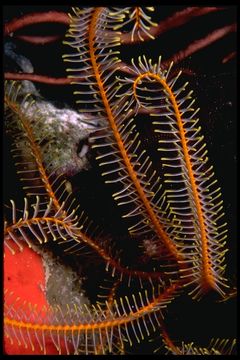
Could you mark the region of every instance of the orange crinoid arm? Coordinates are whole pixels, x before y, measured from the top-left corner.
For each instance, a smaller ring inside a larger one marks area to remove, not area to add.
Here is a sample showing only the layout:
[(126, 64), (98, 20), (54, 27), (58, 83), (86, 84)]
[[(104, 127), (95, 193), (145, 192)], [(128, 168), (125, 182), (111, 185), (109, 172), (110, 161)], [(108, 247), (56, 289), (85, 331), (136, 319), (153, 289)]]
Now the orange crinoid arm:
[[(136, 77), (132, 79), (123, 81), (123, 86), (130, 85), (128, 96), (135, 99), (137, 108), (144, 108), (149, 110), (155, 132), (168, 134), (168, 140), (159, 140), (160, 161), (166, 170), (164, 174), (164, 193), (170, 206), (168, 210), (169, 216), (173, 216), (180, 229), (175, 239), (178, 248), (184, 256), (184, 262), (191, 264), (190, 269), (181, 269), (183, 277), (189, 278), (189, 284), (195, 283), (195, 287), (192, 293), (196, 297), (210, 289), (214, 289), (223, 295), (224, 292), (222, 288), (227, 286), (223, 277), (225, 267), (223, 263), (226, 250), (226, 224), (220, 221), (223, 215), (220, 188), (217, 188), (212, 167), (208, 165), (208, 160), (206, 146), (203, 142), (203, 137), (200, 133), (201, 127), (197, 125), (199, 119), (195, 118), (199, 108), (195, 111), (192, 105), (196, 102), (192, 98), (192, 91), (185, 93), (186, 83), (177, 88), (176, 84), (181, 72), (171, 77), (172, 64), (165, 71), (161, 67), (161, 59), (154, 65), (144, 57), (139, 59), (138, 66), (133, 62), (136, 73)], [(155, 91), (152, 90), (155, 85)]]

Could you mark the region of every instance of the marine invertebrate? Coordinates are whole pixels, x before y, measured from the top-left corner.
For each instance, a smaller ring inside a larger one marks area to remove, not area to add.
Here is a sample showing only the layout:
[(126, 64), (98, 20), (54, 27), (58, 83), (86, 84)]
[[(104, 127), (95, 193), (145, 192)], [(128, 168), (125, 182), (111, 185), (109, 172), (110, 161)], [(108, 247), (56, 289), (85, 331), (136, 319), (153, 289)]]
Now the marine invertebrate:
[[(135, 21), (134, 30), (142, 26), (146, 31), (146, 26), (141, 23), (141, 17), (148, 19), (143, 10), (96, 8), (75, 8), (66, 42), (73, 50), (63, 57), (72, 67), (68, 69), (80, 106), (80, 112), (89, 113), (97, 119), (98, 125), (95, 132), (90, 138), (91, 148), (110, 193), (118, 207), (119, 223), (116, 234), (103, 224), (101, 233), (97, 232), (87, 216), (79, 211), (72, 200), (71, 186), (59, 174), (49, 158), (41, 155), (50, 140), (41, 129), (44, 125), (39, 116), (28, 110), (33, 106), (28, 95), (22, 99), (14, 82), (6, 92), (6, 104), (10, 131), (18, 132), (23, 141), (14, 141), (15, 149), (20, 157), (27, 159), (21, 172), (31, 176), (24, 177), (24, 182), (30, 181), (27, 190), (34, 213), (30, 216), (27, 199), (20, 219), (16, 215), (16, 205), (12, 202), (12, 218), (5, 232), (18, 244), (36, 240), (41, 243), (52, 239), (56, 241), (54, 248), (63, 248), (65, 256), (72, 252), (84, 263), (84, 248), (98, 256), (100, 262), (94, 265), (109, 283), (104, 290), (96, 290), (105, 301), (91, 299), (92, 305), (83, 307), (48, 307), (40, 318), (34, 313), (27, 316), (25, 310), (15, 318), (14, 307), (6, 308), (5, 323), (9, 336), (13, 341), (19, 333), (28, 346), (37, 340), (43, 352), (47, 352), (44, 339), (50, 338), (57, 350), (69, 353), (115, 353), (119, 351), (129, 351), (128, 347), (161, 332), (168, 349), (174, 353), (177, 348), (170, 339), (163, 320), (163, 308), (175, 301), (184, 288), (198, 299), (212, 288), (225, 297), (224, 260), (226, 250), (224, 225), (218, 223), (222, 210), (218, 199), (221, 195), (218, 188), (211, 189), (212, 169), (207, 166), (207, 159), (192, 105), (191, 94), (186, 92), (184, 82), (177, 87), (180, 75), (159, 61), (154, 63), (143, 58), (124, 69), (132, 75), (124, 76), (117, 74), (119, 53), (112, 49), (119, 45), (121, 34), (119, 30)], [(142, 139), (147, 128), (151, 138), (157, 136), (152, 150)], [(198, 352), (196, 347), (183, 344), (181, 352)], [(125, 227), (123, 233), (128, 241), (124, 242), (120, 232), (121, 225)], [(138, 260), (142, 254), (145, 258), (145, 265)], [(98, 225), (102, 222), (92, 218)], [(92, 212), (87, 207), (88, 217)], [(23, 236), (19, 241), (18, 231)], [(80, 206), (86, 205), (80, 199)], [(131, 39), (135, 41), (135, 31)]]

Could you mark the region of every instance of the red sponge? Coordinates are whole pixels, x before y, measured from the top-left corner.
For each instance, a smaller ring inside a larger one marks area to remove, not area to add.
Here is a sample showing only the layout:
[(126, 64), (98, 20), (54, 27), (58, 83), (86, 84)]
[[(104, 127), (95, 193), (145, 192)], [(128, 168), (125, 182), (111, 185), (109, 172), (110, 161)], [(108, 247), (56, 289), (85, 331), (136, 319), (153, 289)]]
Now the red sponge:
[[(43, 262), (41, 256), (27, 246), (25, 245), (22, 252), (17, 248), (14, 243), (7, 241), (15, 251), (14, 256), (6, 245), (4, 247), (4, 289), (7, 289), (7, 293), (4, 299), (7, 308), (13, 305), (16, 312), (21, 309), (26, 313), (27, 317), (31, 318), (31, 309), (28, 304), (30, 302), (33, 306), (37, 303), (37, 309), (42, 309), (43, 307), (48, 305), (44, 290), (46, 285), (45, 282), (45, 276)], [(32, 332), (31, 340), (32, 344), (30, 343), (28, 335), (25, 330), (21, 329), (22, 335), (25, 331), (24, 340), (22, 340), (20, 331), (16, 328), (15, 330), (19, 337), (20, 343), (14, 335), (13, 329), (11, 330), (12, 340), (4, 334), (4, 347), (5, 353), (10, 355), (15, 354), (44, 354), (34, 334), (33, 330), (29, 330), (29, 334)], [(47, 354), (58, 354), (58, 352), (52, 341), (49, 335), (45, 337), (45, 348)], [(44, 312), (39, 311), (42, 317), (44, 317)], [(21, 298), (17, 301), (16, 301), (17, 297)], [(45, 320), (41, 318), (41, 323)], [(63, 345), (63, 354), (65, 353)], [(12, 291), (14, 295), (10, 295)]]

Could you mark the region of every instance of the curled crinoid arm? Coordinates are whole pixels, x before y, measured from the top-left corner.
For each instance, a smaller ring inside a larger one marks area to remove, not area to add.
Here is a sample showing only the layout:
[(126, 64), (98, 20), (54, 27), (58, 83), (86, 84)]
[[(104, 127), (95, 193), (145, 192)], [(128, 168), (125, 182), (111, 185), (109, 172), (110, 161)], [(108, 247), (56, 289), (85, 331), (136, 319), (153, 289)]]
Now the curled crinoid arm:
[[(40, 206), (40, 198), (36, 196), (36, 201), (30, 206), (27, 198), (24, 198), (24, 207), (20, 218), (17, 216), (16, 207), (14, 201), (11, 199), (12, 211), (11, 221), (5, 222), (4, 233), (5, 238), (4, 241), (6, 246), (14, 253), (14, 247), (17, 246), (21, 250), (23, 249), (22, 242), (26, 243), (31, 248), (33, 244), (42, 244), (51, 240), (55, 241), (60, 239), (67, 241), (73, 237), (72, 233), (78, 229), (77, 222), (77, 218), (74, 210), (63, 218), (65, 203), (63, 202), (57, 213), (54, 207), (52, 198), (51, 198), (44, 211)], [(14, 246), (10, 245), (14, 244)]]
[(193, 284), (194, 288), (191, 294), (197, 298), (203, 293), (210, 289), (214, 289), (224, 296), (223, 288), (228, 286), (223, 276), (225, 268), (224, 261), (224, 256), (226, 252), (226, 223), (222, 223), (223, 211), (220, 188), (216, 186), (217, 182), (214, 177), (213, 167), (209, 165), (206, 147), (196, 115), (199, 109), (195, 110), (193, 106), (192, 91), (186, 92), (187, 83), (183, 83), (177, 86), (181, 73), (171, 77), (171, 64), (168, 69), (161, 69), (161, 58), (155, 65), (144, 57), (138, 59), (138, 64), (132, 61), (137, 75), (130, 79), (123, 80), (123, 86), (130, 102), (134, 99), (137, 110), (142, 107), (149, 109), (150, 115), (148, 120), (152, 125), (155, 131), (163, 137), (159, 141), (159, 161), (164, 169), (163, 185), (161, 191), (167, 202), (166, 215), (173, 221), (178, 232), (174, 237), (177, 248), (184, 258), (180, 263), (185, 264), (187, 268), (180, 270), (182, 277), (186, 279), (187, 284)]
[(87, 250), (96, 253), (105, 264), (105, 269), (110, 273), (112, 277), (115, 277), (121, 281), (125, 280), (130, 288), (131, 280), (136, 279), (141, 286), (144, 281), (148, 283), (157, 282), (161, 282), (166, 276), (163, 271), (143, 271), (136, 269), (130, 269), (121, 265), (119, 253), (113, 251), (111, 244), (108, 240), (104, 241), (100, 232), (87, 217), (83, 211), (80, 217), (76, 215), (76, 209), (71, 209), (63, 202), (57, 212), (51, 199), (44, 209), (41, 206), (40, 197), (36, 197), (36, 201), (30, 205), (27, 198), (24, 199), (24, 206), (22, 211), (17, 211), (15, 202), (11, 199), (10, 215), (4, 225), (4, 242), (6, 247), (14, 254), (16, 248), (22, 252), (24, 245), (22, 244), (27, 244), (30, 248), (36, 244), (41, 244), (54, 241), (61, 247), (65, 253), (77, 255), (78, 253), (83, 254)]
[(180, 287), (180, 283), (171, 285), (165, 289), (159, 286), (149, 291), (145, 291), (107, 301), (101, 306), (98, 304), (94, 305), (70, 306), (47, 306), (39, 310), (30, 303), (23, 302), (21, 306), (15, 307), (14, 300), (11, 299), (12, 294), (6, 290), (5, 293), (4, 316), (4, 327), (6, 336), (9, 338), (12, 344), (17, 340), (19, 345), (24, 344), (26, 348), (30, 347), (33, 348), (37, 345), (40, 349), (40, 353), (47, 354), (47, 348), (46, 344), (50, 342), (56, 349), (59, 353), (76, 354), (100, 354), (113, 353), (115, 340), (117, 338), (122, 349), (125, 341), (131, 345), (136, 341), (140, 342), (159, 326), (158, 315), (175, 297)]

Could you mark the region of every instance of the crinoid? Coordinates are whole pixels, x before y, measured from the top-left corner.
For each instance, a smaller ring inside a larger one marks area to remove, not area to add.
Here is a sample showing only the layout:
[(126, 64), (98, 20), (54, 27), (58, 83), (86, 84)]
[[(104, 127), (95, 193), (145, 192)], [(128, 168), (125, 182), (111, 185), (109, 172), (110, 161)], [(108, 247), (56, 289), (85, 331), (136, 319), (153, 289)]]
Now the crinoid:
[[(162, 61), (161, 56), (152, 61), (147, 55), (136, 56), (127, 64), (123, 62), (120, 49), (123, 44), (154, 41), (154, 34), (159, 27), (151, 18), (155, 8), (75, 7), (68, 19), (63, 15), (60, 20), (70, 24), (64, 42), (65, 54), (63, 58), (71, 87), (76, 98), (77, 110), (59, 109), (42, 98), (33, 83), (5, 80), (5, 128), (12, 147), (12, 153), (25, 195), (18, 201), (11, 200), (6, 206), (4, 233), (4, 248), (9, 259), (29, 248), (43, 256), (44, 251), (52, 253), (74, 269), (76, 264), (81, 267), (80, 283), (82, 298), (65, 302), (60, 297), (51, 303), (46, 295), (38, 305), (7, 288), (7, 281), (4, 287), (4, 331), (6, 353), (51, 354), (106, 354), (151, 353), (185, 355), (235, 354), (236, 344), (234, 331), (213, 333), (216, 329), (217, 314), (233, 300), (236, 288), (229, 283), (227, 268), (229, 242), (221, 190), (216, 178), (198, 116), (201, 112), (195, 103), (194, 94), (184, 76), (184, 68), (180, 72), (172, 61)], [(204, 335), (192, 329), (200, 327), (204, 317)], [(183, 23), (191, 13), (190, 8), (182, 18)], [(8, 26), (17, 29), (18, 21)], [(24, 41), (29, 41), (29, 36), (23, 37)], [(57, 268), (54, 274), (57, 279)]]

